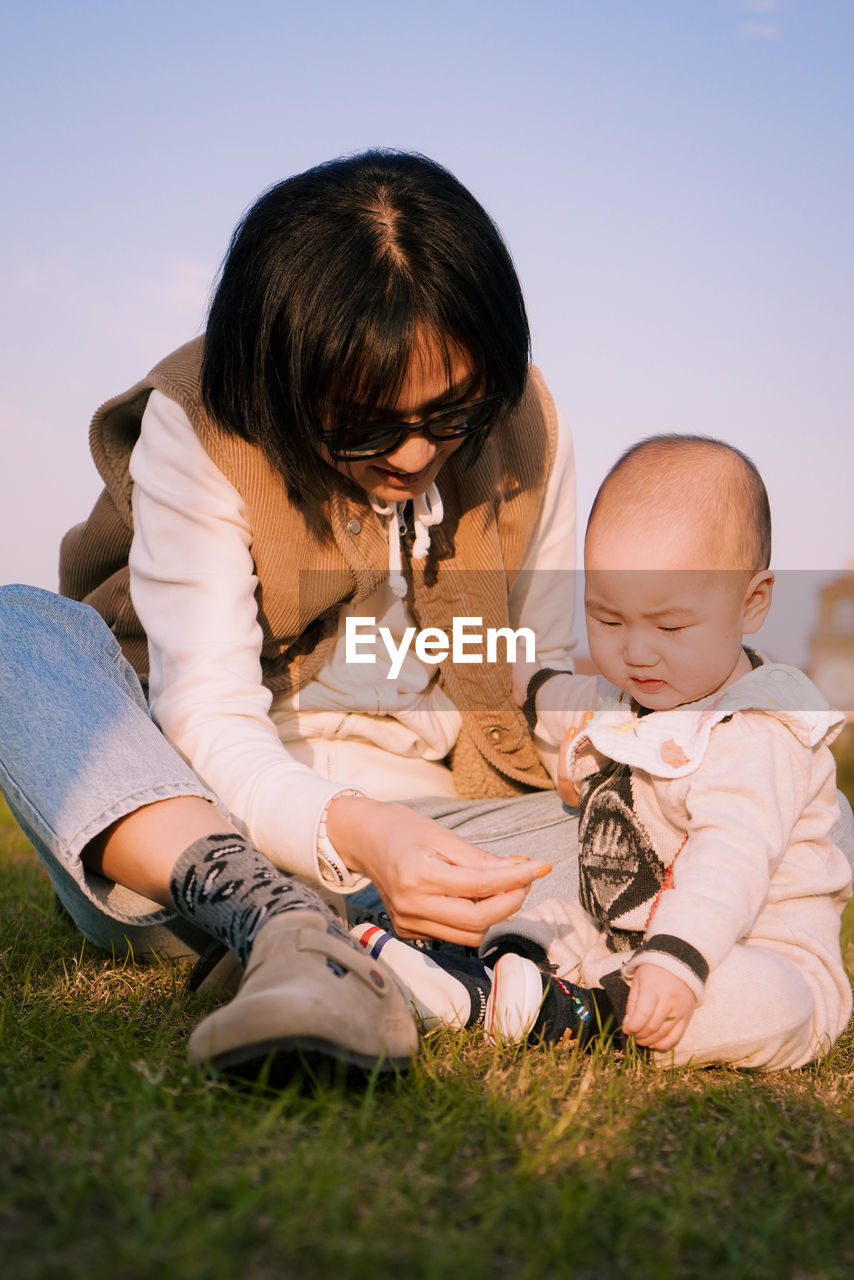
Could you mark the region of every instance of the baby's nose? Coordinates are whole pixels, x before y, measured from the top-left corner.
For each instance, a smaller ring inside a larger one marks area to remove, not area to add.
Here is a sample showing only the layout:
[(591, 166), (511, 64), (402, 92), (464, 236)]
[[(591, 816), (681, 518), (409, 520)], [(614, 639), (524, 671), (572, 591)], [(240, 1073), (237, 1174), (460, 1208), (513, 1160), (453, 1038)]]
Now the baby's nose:
[(634, 667), (645, 667), (654, 665), (658, 659), (658, 652), (652, 641), (652, 637), (644, 631), (636, 631), (630, 628), (626, 632), (624, 647), (624, 659), (627, 665)]

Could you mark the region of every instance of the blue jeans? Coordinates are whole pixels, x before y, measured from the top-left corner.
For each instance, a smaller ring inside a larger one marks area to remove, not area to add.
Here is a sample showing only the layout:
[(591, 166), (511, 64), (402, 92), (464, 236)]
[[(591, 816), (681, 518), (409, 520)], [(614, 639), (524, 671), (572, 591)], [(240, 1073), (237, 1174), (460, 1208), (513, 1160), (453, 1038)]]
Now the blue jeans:
[(176, 913), (85, 868), (79, 856), (89, 841), (117, 819), (153, 801), (179, 796), (215, 798), (168, 743), (152, 721), (142, 689), (114, 636), (93, 609), (31, 586), (0, 586), (0, 789), (43, 864), (59, 898), (86, 937), (98, 947), (121, 954), (195, 955), (209, 943), (209, 937)]

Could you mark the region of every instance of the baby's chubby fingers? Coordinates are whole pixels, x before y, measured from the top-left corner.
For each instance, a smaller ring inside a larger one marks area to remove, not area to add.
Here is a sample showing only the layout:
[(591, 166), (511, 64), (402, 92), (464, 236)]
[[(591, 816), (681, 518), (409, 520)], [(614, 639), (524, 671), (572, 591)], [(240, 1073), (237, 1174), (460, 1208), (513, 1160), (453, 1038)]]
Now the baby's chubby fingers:
[(685, 1022), (674, 1020), (665, 1024), (657, 1033), (642, 1041), (636, 1037), (637, 1043), (642, 1043), (644, 1047), (659, 1052), (665, 1052), (675, 1046), (681, 1038), (686, 1028)]
[(659, 1050), (671, 1049), (682, 1037), (696, 1005), (696, 997), (685, 982), (654, 963), (648, 962), (638, 966), (632, 980), (626, 1013), (622, 1026), (623, 1031), (644, 1047)]
[(623, 1032), (636, 1038), (655, 1029), (657, 1025), (654, 1018), (657, 1002), (656, 993), (643, 990), (640, 984), (633, 982), (630, 992), (622, 1025)]

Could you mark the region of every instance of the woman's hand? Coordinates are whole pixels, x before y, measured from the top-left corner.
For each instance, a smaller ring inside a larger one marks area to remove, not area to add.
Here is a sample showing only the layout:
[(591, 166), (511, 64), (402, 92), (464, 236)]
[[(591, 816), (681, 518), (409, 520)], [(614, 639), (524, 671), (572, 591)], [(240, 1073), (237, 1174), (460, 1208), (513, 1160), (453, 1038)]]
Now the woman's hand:
[(654, 1050), (665, 1051), (674, 1047), (683, 1036), (697, 1003), (694, 993), (686, 983), (666, 969), (650, 961), (638, 965), (632, 980), (622, 1030), (626, 1035), (632, 1035), (638, 1044)]
[(350, 869), (367, 875), (377, 888), (400, 937), (436, 937), (467, 946), (478, 946), (489, 927), (519, 910), (532, 881), (550, 872), (550, 864), (522, 858), (502, 858), (477, 848), (439, 824), (401, 804), (377, 801), (366, 798), (340, 795), (331, 800), (327, 818), (327, 832), (334, 847)]

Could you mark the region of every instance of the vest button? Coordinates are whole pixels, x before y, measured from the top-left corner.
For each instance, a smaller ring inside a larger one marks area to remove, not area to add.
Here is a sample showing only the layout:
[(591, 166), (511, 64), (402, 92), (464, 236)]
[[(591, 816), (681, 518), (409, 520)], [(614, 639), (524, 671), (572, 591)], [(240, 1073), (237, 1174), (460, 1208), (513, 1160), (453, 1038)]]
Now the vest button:
[(505, 735), (505, 730), (500, 726), (492, 726), (487, 730), (487, 735), (490, 740), (495, 743), (499, 743)]
[(362, 526), (360, 521), (356, 519), (351, 519), (348, 523), (347, 527), (349, 532), (353, 535), (358, 535), (361, 531)]

